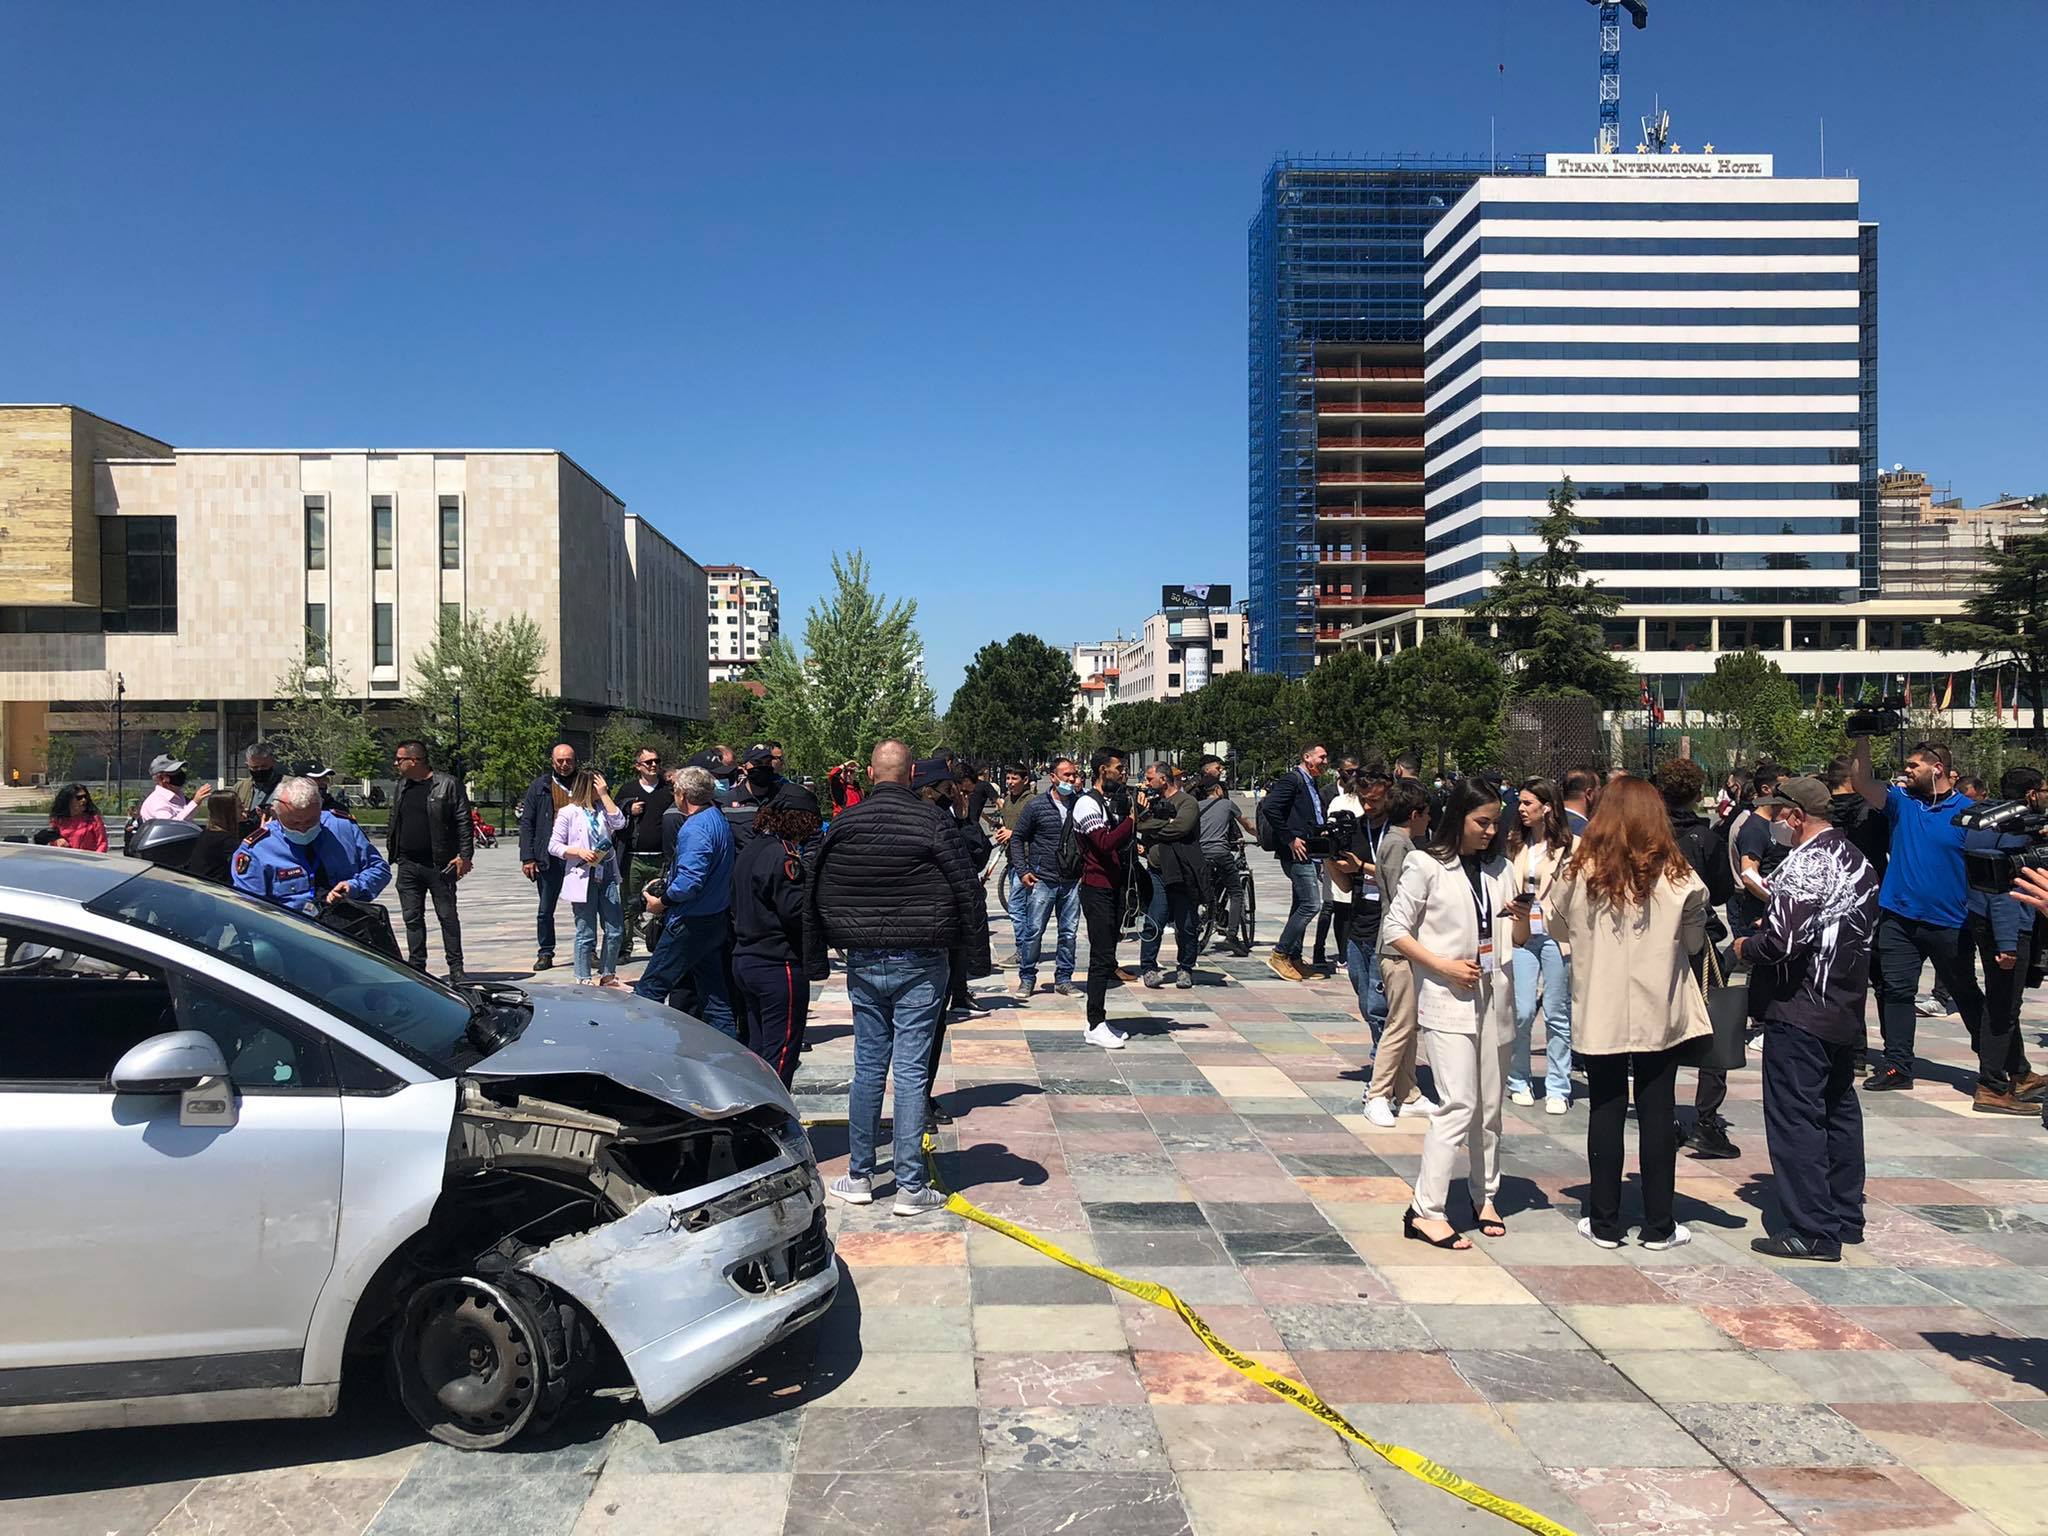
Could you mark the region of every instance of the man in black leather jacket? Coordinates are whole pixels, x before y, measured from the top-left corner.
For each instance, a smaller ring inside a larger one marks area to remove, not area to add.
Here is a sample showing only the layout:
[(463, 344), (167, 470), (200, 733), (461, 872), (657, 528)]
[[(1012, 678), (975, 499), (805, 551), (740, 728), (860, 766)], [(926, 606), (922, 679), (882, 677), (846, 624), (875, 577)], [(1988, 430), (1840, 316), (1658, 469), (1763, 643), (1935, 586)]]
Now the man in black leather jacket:
[(430, 895), (433, 902), (452, 984), (464, 981), (464, 962), (455, 886), (471, 870), (475, 843), (470, 806), (464, 787), (452, 774), (430, 768), (427, 748), (419, 739), (397, 742), (393, 759), (398, 779), (387, 829), (387, 859), (393, 870), (407, 942), (408, 963), (424, 973), (427, 963), (424, 905)]

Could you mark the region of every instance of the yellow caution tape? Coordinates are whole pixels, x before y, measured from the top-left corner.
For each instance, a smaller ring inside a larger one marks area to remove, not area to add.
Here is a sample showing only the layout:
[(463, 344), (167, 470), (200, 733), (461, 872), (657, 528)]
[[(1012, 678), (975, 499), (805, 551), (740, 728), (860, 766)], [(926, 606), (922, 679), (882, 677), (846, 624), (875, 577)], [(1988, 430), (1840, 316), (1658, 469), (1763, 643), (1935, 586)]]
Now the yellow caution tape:
[[(1080, 1259), (1022, 1227), (982, 1210), (959, 1194), (946, 1189), (938, 1170), (936, 1141), (927, 1130), (921, 1141), (931, 1185), (947, 1195), (947, 1211), (1004, 1235), (1058, 1263), (1091, 1276), (1119, 1290), (1176, 1314), (1211, 1354), (1248, 1379), (1314, 1417), (1334, 1431), (1372, 1451), (1397, 1468), (1472, 1505), (1541, 1536), (1576, 1536), (1571, 1529), (1481, 1486), (1409, 1448), (1367, 1436), (1307, 1386), (1270, 1369), (1221, 1340), (1199, 1314), (1166, 1285), (1138, 1280)], [(804, 1120), (805, 1127), (846, 1124), (846, 1117), (819, 1115)]]
[(1270, 1369), (1221, 1340), (1198, 1313), (1167, 1286), (1134, 1279), (1082, 1260), (1022, 1227), (982, 1210), (959, 1194), (946, 1190), (937, 1168), (935, 1141), (927, 1132), (922, 1142), (932, 1186), (947, 1194), (947, 1211), (1000, 1233), (1061, 1264), (1091, 1276), (1123, 1292), (1175, 1313), (1212, 1355), (1268, 1391), (1308, 1413), (1339, 1434), (1367, 1448), (1401, 1470), (1475, 1506), (1541, 1536), (1575, 1536), (1570, 1529), (1518, 1503), (1494, 1493), (1409, 1448), (1369, 1437), (1303, 1384)]

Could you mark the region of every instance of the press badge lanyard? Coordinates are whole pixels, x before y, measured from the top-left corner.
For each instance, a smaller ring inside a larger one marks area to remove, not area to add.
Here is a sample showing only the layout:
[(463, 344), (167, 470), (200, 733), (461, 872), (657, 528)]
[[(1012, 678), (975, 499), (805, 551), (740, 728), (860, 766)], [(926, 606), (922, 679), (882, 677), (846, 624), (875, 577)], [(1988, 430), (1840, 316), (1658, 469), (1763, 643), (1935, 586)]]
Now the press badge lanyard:
[(1377, 883), (1377, 848), (1385, 834), (1384, 824), (1377, 838), (1374, 833), (1370, 821), (1366, 820), (1364, 824), (1364, 833), (1367, 846), (1367, 859), (1360, 873), (1359, 899), (1377, 903), (1382, 899)]
[(1483, 877), (1476, 867), (1467, 873), (1477, 913), (1479, 938), (1477, 960), (1482, 974), (1491, 974), (1497, 967), (1493, 936), (1493, 914), (1490, 895)]

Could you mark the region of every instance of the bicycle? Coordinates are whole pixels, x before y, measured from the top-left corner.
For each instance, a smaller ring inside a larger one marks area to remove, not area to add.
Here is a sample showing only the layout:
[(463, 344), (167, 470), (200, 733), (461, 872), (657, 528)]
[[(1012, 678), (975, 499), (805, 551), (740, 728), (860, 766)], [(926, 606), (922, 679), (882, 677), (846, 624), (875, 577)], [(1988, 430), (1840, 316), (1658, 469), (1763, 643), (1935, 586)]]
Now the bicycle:
[(1253, 877), (1243, 846), (1239, 844), (1231, 850), (1227, 872), (1220, 864), (1211, 866), (1222, 882), (1215, 899), (1204, 905), (1199, 949), (1205, 950), (1219, 934), (1238, 958), (1250, 955), (1256, 918), (1256, 898)]

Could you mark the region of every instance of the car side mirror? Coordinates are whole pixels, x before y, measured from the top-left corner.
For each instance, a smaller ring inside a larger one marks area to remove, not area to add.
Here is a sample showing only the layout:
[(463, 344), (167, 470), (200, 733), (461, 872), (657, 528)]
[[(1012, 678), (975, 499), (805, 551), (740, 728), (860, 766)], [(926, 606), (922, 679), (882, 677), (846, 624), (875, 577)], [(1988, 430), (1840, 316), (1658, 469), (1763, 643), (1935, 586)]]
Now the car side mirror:
[(228, 1068), (214, 1037), (197, 1030), (178, 1030), (153, 1036), (136, 1044), (115, 1064), (108, 1081), (117, 1093), (152, 1094), (184, 1093), (209, 1079), (226, 1079)]

